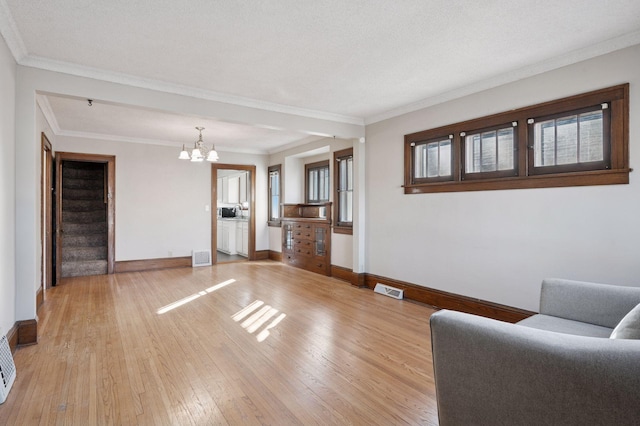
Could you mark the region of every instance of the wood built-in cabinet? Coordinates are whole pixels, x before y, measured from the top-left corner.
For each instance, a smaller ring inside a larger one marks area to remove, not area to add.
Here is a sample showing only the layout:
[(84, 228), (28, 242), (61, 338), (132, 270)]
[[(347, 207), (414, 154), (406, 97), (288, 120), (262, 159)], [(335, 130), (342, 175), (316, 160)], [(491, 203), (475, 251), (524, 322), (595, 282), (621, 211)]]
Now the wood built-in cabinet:
[(284, 263), (314, 272), (331, 276), (331, 202), (322, 204), (284, 204), (282, 215), (282, 255)]

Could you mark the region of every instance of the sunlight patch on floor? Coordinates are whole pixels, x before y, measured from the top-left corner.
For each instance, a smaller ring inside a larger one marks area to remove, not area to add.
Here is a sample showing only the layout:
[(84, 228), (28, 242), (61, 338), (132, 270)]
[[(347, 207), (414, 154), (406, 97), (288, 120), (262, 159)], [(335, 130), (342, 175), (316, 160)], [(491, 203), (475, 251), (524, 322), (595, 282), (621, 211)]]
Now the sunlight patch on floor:
[(157, 314), (163, 314), (177, 308), (190, 302), (202, 296), (206, 295), (237, 281), (234, 279), (228, 280), (191, 295), (172, 303), (165, 306), (157, 310)]
[[(265, 305), (263, 301), (256, 300), (232, 316), (232, 319), (237, 322), (242, 321), (241, 327), (251, 334), (255, 333), (259, 329), (263, 326), (277, 314), (278, 314), (279, 310), (274, 308), (269, 305)], [(282, 313), (274, 319), (261, 331), (256, 336), (257, 342), (263, 342), (270, 334), (269, 330), (273, 328), (283, 320), (286, 316), (286, 314)]]

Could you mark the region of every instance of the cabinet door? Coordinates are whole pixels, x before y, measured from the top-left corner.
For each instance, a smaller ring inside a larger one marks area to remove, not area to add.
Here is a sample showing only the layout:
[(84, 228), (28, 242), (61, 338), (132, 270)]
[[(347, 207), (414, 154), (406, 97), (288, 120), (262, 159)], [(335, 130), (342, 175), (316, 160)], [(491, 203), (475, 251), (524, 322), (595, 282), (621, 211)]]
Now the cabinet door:
[(222, 231), (222, 250), (226, 252), (229, 252), (229, 228), (228, 223), (223, 221)]
[(218, 178), (217, 181), (217, 201), (218, 203), (222, 203), (224, 199), (224, 189), (223, 178)]
[(221, 177), (222, 183), (222, 202), (225, 203), (229, 203), (228, 199), (229, 195), (228, 184), (228, 177), (223, 177), (222, 179)]
[(235, 204), (239, 203), (239, 189), (240, 179), (238, 175), (233, 177), (228, 177), (228, 197), (227, 202)]
[(282, 222), (282, 235), (283, 239), (282, 244), (282, 248), (283, 252), (293, 253), (293, 243), (294, 239), (293, 234), (293, 225), (290, 223), (286, 223)]
[(220, 219), (217, 222), (217, 248), (218, 250), (223, 249), (223, 223)]
[(315, 238), (314, 245), (314, 256), (325, 256), (327, 249), (327, 230), (323, 227), (318, 226), (314, 228), (314, 234)]
[(242, 173), (239, 177), (239, 202), (241, 203), (248, 202), (248, 194), (247, 185), (248, 181), (247, 176), (248, 178), (248, 173), (246, 172)]
[(242, 224), (236, 226), (236, 232), (235, 230), (236, 238), (236, 242), (235, 240), (236, 246), (236, 251), (242, 254), (244, 254), (243, 250), (242, 249)]
[(242, 253), (246, 256), (248, 256), (248, 233), (249, 235), (248, 228), (248, 223), (243, 223), (242, 230)]

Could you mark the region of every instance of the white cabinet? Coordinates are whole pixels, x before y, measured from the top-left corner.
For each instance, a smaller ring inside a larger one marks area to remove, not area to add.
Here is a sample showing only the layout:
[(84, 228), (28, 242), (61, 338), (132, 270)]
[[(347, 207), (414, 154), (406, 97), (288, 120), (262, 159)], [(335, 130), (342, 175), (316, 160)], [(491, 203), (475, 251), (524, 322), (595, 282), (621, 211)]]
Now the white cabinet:
[(239, 201), (240, 203), (249, 202), (248, 197), (249, 193), (248, 188), (248, 172), (243, 172), (239, 177)]
[(222, 203), (224, 199), (224, 189), (223, 178), (218, 178), (217, 181), (217, 201), (218, 203)]
[(227, 185), (228, 192), (228, 196), (226, 202), (233, 204), (238, 204), (239, 202), (240, 180), (240, 176), (235, 176), (231, 177), (228, 177), (228, 187)]
[(218, 250), (228, 254), (233, 255), (237, 254), (236, 231), (236, 222), (231, 220), (222, 220), (217, 222), (222, 223), (218, 227)]
[(238, 253), (243, 256), (248, 256), (248, 221), (239, 221), (236, 226), (236, 249)]

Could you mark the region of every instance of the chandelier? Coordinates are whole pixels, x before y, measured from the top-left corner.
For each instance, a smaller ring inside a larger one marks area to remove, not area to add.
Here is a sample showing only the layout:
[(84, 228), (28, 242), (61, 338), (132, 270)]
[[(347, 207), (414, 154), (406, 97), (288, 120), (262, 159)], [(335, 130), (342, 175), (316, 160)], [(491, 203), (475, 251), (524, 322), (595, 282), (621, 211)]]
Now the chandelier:
[(205, 146), (202, 137), (202, 133), (203, 127), (195, 127), (199, 132), (199, 136), (198, 140), (194, 143), (194, 147), (191, 151), (191, 155), (185, 148), (183, 144), (183, 148), (178, 158), (182, 160), (190, 160), (193, 162), (201, 162), (205, 160), (205, 159), (210, 162), (214, 162), (218, 161), (219, 157), (215, 149), (215, 145), (212, 145), (211, 149)]

